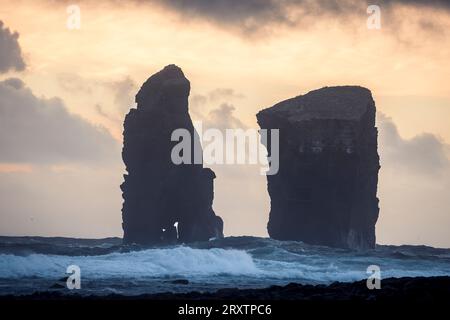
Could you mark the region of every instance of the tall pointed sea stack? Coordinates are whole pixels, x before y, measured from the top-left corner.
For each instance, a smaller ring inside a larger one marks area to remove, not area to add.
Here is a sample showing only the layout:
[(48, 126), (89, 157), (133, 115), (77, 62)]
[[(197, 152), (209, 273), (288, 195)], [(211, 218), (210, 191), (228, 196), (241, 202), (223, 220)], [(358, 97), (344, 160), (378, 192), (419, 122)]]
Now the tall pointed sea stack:
[(279, 129), (279, 173), (268, 177), (268, 189), (271, 200), (271, 208), (268, 229), (269, 235), (273, 238), (283, 240), (299, 240), (308, 243), (338, 247), (362, 249), (375, 247), (375, 226), (379, 212), (377, 194), (379, 159), (377, 151), (377, 130), (375, 126), (375, 106), (370, 90), (355, 86), (343, 86), (341, 87), (326, 87), (279, 103), (258, 113), (257, 118), (260, 127), (266, 129)]
[(216, 216), (212, 208), (214, 172), (198, 164), (173, 164), (171, 157), (172, 148), (178, 143), (171, 140), (172, 131), (183, 128), (188, 130), (193, 140), (199, 140), (188, 112), (188, 98), (190, 90), (190, 83), (180, 68), (174, 65), (169, 65), (149, 78), (142, 86), (136, 96), (137, 109), (131, 109), (124, 121), (124, 143), (122, 155), (128, 174), (123, 175), (125, 180), (121, 186), (124, 201), (122, 210), (124, 237), (125, 243), (158, 244), (207, 240), (212, 237), (222, 237), (223, 224), (221, 218)]

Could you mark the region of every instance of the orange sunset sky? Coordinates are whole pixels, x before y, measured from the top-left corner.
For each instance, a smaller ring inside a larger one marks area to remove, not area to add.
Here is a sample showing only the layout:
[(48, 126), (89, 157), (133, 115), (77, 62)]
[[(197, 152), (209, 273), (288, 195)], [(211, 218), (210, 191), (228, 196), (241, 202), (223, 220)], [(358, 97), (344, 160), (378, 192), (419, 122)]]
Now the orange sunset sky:
[[(28, 235), (90, 237), (122, 236), (121, 221), (121, 184), (124, 171), (120, 153), (124, 115), (134, 104), (134, 96), (142, 83), (152, 74), (172, 63), (180, 66), (191, 83), (190, 110), (192, 118), (220, 128), (238, 127), (257, 128), (255, 113), (282, 100), (325, 86), (342, 85), (360, 85), (371, 89), (378, 109), (379, 149), (382, 167), (379, 178), (380, 217), (377, 224), (377, 242), (384, 244), (423, 244), (450, 248), (450, 58), (450, 4), (446, 1), (362, 1), (260, 0), (238, 1), (233, 0), (65, 1), (46, 0), (12, 1), (0, 0), (0, 200), (0, 235)], [(259, 166), (213, 166), (216, 173), (214, 209), (225, 221), (225, 235), (245, 235), (267, 236), (266, 227), (270, 203), (266, 188), (266, 178), (259, 175)], [(371, 4), (380, 5), (381, 29), (367, 29), (367, 7)], [(69, 4), (80, 8), (80, 29), (67, 28)]]

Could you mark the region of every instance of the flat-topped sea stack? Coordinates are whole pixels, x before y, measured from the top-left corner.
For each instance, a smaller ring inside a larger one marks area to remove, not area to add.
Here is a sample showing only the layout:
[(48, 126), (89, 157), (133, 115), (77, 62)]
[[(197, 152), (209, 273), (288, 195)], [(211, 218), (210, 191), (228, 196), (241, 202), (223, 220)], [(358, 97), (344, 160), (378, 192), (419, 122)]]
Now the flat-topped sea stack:
[(377, 129), (375, 125), (375, 104), (370, 91), (366, 88), (355, 86), (342, 86), (338, 87), (326, 87), (279, 103), (270, 108), (260, 111), (257, 115), (258, 123), (262, 129), (279, 129), (279, 170), (277, 174), (267, 176), (271, 207), (268, 228), (270, 237), (281, 240), (296, 240), (311, 244), (357, 249), (367, 249), (375, 247), (375, 226), (379, 211), (377, 193), (379, 158), (377, 151)]
[(123, 176), (125, 180), (121, 186), (124, 201), (122, 210), (124, 237), (124, 243), (155, 244), (167, 244), (181, 242), (203, 241), (215, 237), (223, 237), (223, 223), (221, 218), (216, 216), (212, 208), (214, 172), (200, 164), (194, 164), (193, 151), (191, 164), (175, 164), (171, 157), (172, 148), (179, 142), (171, 140), (172, 132), (177, 129), (186, 128), (194, 139), (199, 139), (188, 112), (188, 98), (190, 90), (190, 83), (180, 68), (174, 65), (169, 65), (149, 78), (142, 86), (136, 96), (137, 108), (130, 110), (125, 119), (124, 126), (124, 143), (122, 155), (128, 173)]

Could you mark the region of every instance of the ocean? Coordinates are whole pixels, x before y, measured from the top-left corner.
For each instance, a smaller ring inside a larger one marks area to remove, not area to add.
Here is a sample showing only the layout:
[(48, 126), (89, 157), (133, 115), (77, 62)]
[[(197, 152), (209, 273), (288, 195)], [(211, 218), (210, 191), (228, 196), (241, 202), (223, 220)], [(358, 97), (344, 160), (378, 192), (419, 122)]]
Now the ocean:
[[(376, 249), (368, 251), (356, 251), (308, 245), (301, 242), (289, 241), (279, 241), (267, 238), (249, 237), (230, 237), (185, 245), (160, 247), (124, 246), (120, 238), (87, 239), (26, 237), (0, 237), (0, 295), (22, 295), (46, 291), (58, 291), (64, 294), (99, 295), (118, 294), (132, 296), (142, 294), (167, 292), (214, 291), (223, 288), (262, 288), (274, 285), (285, 285), (292, 282), (307, 284), (329, 284), (333, 282), (351, 282), (368, 278), (367, 268), (371, 265), (379, 266), (381, 273), (381, 279), (391, 277), (450, 276), (450, 249), (442, 249), (423, 246), (395, 246), (377, 245)], [(79, 266), (81, 273), (81, 290), (70, 290), (65, 287), (66, 268), (71, 265)], [(183, 284), (176, 280), (187, 280)]]

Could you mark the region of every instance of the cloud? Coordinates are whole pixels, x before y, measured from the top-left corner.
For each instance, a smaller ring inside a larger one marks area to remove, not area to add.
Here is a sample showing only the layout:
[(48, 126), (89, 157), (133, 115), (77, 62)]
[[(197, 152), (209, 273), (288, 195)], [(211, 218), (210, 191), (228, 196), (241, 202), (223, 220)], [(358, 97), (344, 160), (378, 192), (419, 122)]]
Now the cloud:
[(242, 128), (243, 130), (247, 126), (241, 122), (238, 118), (234, 116), (235, 107), (232, 104), (222, 103), (219, 107), (210, 111), (208, 115), (207, 122), (207, 126), (211, 128), (216, 128), (224, 130), (230, 128)]
[(135, 106), (135, 102), (134, 98), (135, 94), (138, 90), (137, 84), (129, 77), (122, 78), (123, 79), (106, 83), (105, 84), (108, 88), (114, 92), (114, 102), (116, 106), (121, 114), (126, 114), (131, 108)]
[(111, 121), (119, 123), (121, 120), (118, 118), (113, 117), (110, 113), (106, 112), (102, 106), (103, 105), (97, 104), (94, 107), (95, 111), (102, 117)]
[(60, 85), (62, 89), (68, 92), (75, 92), (90, 95), (93, 93), (92, 86), (97, 84), (95, 81), (92, 83), (86, 79), (85, 79), (74, 73), (69, 73), (65, 72), (57, 75), (58, 84)]
[(16, 32), (11, 32), (8, 28), (4, 27), (3, 23), (0, 19), (0, 73), (4, 73), (12, 70), (19, 71), (23, 71), (26, 65), (23, 58), (20, 46), (18, 42), (19, 34)]
[(383, 4), (390, 5), (402, 4), (405, 5), (423, 7), (429, 7), (437, 9), (450, 10), (450, 2), (447, 0), (385, 0), (380, 2), (380, 5), (385, 5)]
[(229, 128), (246, 128), (247, 126), (239, 119), (234, 114), (236, 109), (233, 103), (233, 101), (244, 98), (243, 94), (235, 92), (233, 89), (227, 88), (216, 88), (205, 95), (197, 94), (193, 95), (190, 99), (189, 110), (195, 121), (203, 121), (203, 128), (216, 128), (222, 130)]
[(429, 133), (423, 133), (410, 139), (405, 139), (401, 137), (395, 124), (392, 120), (381, 113), (377, 113), (380, 136), (379, 141), (381, 156), (381, 165), (388, 170), (401, 171), (407, 171), (412, 174), (437, 175), (450, 168), (450, 161), (448, 157), (449, 146), (437, 136)]
[[(200, 18), (223, 26), (236, 28), (246, 34), (251, 34), (260, 31), (273, 24), (293, 26), (297, 25), (300, 21), (300, 16), (314, 15), (314, 16), (331, 11), (340, 11), (342, 6), (337, 5), (337, 1), (307, 1), (285, 0), (278, 1), (274, 0), (249, 0), (245, 1), (235, 0), (212, 0), (208, 1), (196, 0), (182, 1), (184, 0), (153, 0), (153, 2), (158, 4), (167, 9), (177, 12), (186, 18)], [(345, 6), (346, 8), (347, 4), (344, 0)]]
[[(317, 22), (317, 18), (329, 16), (343, 23), (347, 22), (349, 16), (354, 15), (361, 17), (367, 15), (366, 10), (369, 5), (378, 4), (381, 8), (383, 13), (391, 14), (397, 6), (415, 7), (420, 9), (425, 8), (450, 11), (450, 2), (443, 0), (436, 0), (432, 1), (422, 0), (380, 1), (375, 3), (369, 0), (249, 0), (245, 1), (239, 0), (153, 0), (150, 2), (155, 3), (164, 8), (178, 13), (186, 19), (199, 18), (229, 28), (237, 29), (247, 35), (253, 34), (262, 31), (267, 31), (268, 27), (275, 25), (294, 27), (311, 25)], [(430, 27), (429, 23), (424, 22), (424, 27)]]
[(105, 129), (94, 126), (79, 116), (69, 113), (61, 99), (37, 97), (20, 79), (12, 78), (0, 82), (0, 233), (7, 235), (29, 235), (90, 237), (121, 236), (121, 199), (119, 186), (123, 179), (119, 145)]
[(381, 161), (381, 168), (379, 176), (378, 195), (380, 202), (380, 215), (377, 224), (377, 242), (385, 244), (422, 244), (443, 247), (450, 247), (448, 228), (450, 221), (448, 210), (450, 206), (450, 199), (447, 194), (450, 187), (450, 161), (448, 155), (449, 146), (437, 136), (427, 133), (420, 134), (409, 139), (401, 137), (395, 124), (391, 119), (378, 112), (377, 119), (379, 130), (379, 150)]
[(42, 97), (36, 97), (33, 93), (20, 79), (12, 78), (0, 82), (0, 162), (9, 163), (55, 164), (62, 163), (106, 163), (117, 160), (120, 154), (118, 144), (104, 128), (94, 126), (82, 118), (68, 112), (62, 100), (58, 98), (47, 99)]
[(216, 88), (208, 93), (208, 98), (212, 101), (218, 101), (227, 99), (229, 100), (245, 98), (245, 96), (241, 93), (236, 93), (234, 89), (228, 88)]
[(93, 103), (94, 109), (99, 115), (113, 122), (122, 124), (124, 116), (132, 107), (136, 107), (134, 98), (135, 94), (138, 90), (138, 86), (135, 81), (128, 76), (114, 80), (108, 80), (90, 79), (79, 75), (75, 73), (61, 73), (57, 75), (58, 83), (62, 89), (68, 92), (78, 92), (87, 95)]

